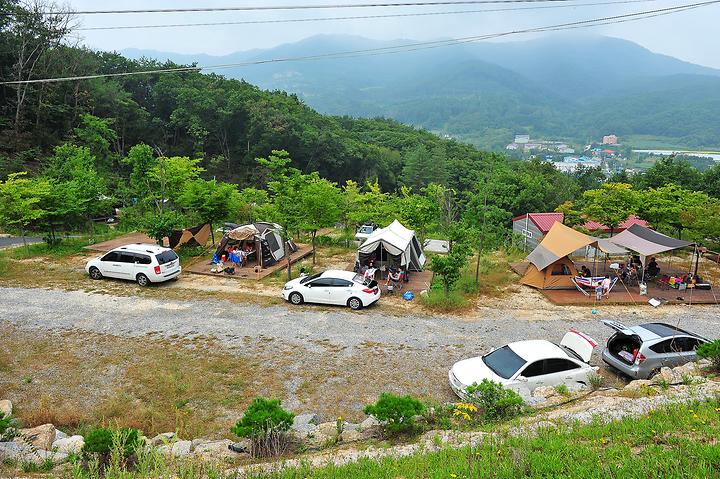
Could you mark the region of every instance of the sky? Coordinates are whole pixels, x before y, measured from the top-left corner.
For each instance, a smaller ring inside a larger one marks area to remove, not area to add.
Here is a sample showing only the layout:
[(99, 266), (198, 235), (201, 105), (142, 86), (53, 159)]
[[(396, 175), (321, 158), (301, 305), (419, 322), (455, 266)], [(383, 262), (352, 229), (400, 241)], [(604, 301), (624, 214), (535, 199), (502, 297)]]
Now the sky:
[[(614, 1), (618, 0), (571, 0), (572, 7), (412, 17), (339, 20), (316, 22), (184, 27), (123, 30), (83, 30), (77, 32), (80, 42), (93, 49), (120, 51), (128, 47), (180, 53), (222, 55), (238, 51), (276, 46), (319, 34), (348, 34), (383, 40), (397, 39), (428, 40), (480, 35), (664, 8), (698, 2), (703, 0), (652, 0), (610, 5), (579, 7), (575, 4)], [(720, 68), (720, 35), (716, 34), (720, 19), (720, 3), (706, 7), (638, 21), (589, 28), (582, 31), (631, 40), (654, 52), (668, 55), (697, 64)], [(282, 11), (90, 15), (79, 15), (76, 20), (79, 28), (159, 24), (202, 23), (393, 14), (399, 13), (444, 12), (538, 6), (550, 4), (509, 4), (361, 8)], [(287, 5), (344, 5), (370, 2), (366, 0), (127, 0), (120, 2), (89, 0), (65, 0), (72, 10), (145, 9)], [(526, 34), (509, 36), (506, 40), (526, 40), (533, 37)]]

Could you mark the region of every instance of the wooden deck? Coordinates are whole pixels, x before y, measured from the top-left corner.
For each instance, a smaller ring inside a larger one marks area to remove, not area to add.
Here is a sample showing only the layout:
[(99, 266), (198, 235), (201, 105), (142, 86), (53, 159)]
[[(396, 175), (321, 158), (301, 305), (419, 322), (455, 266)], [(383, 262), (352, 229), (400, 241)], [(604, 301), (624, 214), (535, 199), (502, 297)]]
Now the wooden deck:
[[(103, 252), (104, 253), (121, 246), (138, 243), (151, 244), (156, 244), (156, 241), (143, 233), (135, 232), (136, 233), (131, 233), (106, 241), (86, 246), (83, 248), (93, 251)], [(167, 238), (164, 238), (164, 246), (168, 246)]]
[[(236, 274), (232, 275), (223, 273), (214, 273), (209, 270), (213, 267), (207, 258), (202, 258), (184, 267), (184, 271), (196, 274), (224, 278), (228, 278), (242, 280), (261, 280), (277, 271), (287, 267), (287, 260), (283, 259), (279, 262), (266, 268), (262, 268), (255, 272), (255, 264), (250, 264), (241, 268), (236, 268)], [(312, 254), (312, 245), (306, 245), (298, 244), (298, 250), (290, 255), (291, 265), (300, 260), (309, 256)]]
[[(590, 305), (601, 304), (630, 305), (647, 304), (649, 299), (656, 298), (670, 304), (720, 304), (720, 291), (691, 289), (680, 291), (654, 282), (647, 282), (648, 290), (647, 295), (640, 295), (638, 285), (625, 285), (618, 281), (608, 297), (597, 302), (595, 295), (585, 296), (575, 288), (569, 289), (539, 290), (551, 303), (558, 305)], [(512, 269), (521, 276), (526, 272), (529, 262), (523, 262), (511, 265)], [(667, 264), (659, 263), (663, 272), (683, 273), (676, 268), (670, 268)], [(574, 261), (575, 265), (579, 268), (585, 265), (592, 270), (593, 266), (592, 262)], [(602, 268), (602, 263), (597, 263), (598, 276), (609, 273)]]

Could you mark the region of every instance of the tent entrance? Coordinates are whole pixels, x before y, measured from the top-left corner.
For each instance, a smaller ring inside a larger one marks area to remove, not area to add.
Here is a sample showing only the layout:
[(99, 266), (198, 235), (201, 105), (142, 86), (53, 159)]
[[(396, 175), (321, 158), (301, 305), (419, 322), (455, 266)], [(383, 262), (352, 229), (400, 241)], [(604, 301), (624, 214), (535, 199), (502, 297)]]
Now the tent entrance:
[(402, 259), (401, 254), (395, 255), (386, 250), (382, 243), (378, 243), (377, 247), (373, 250), (369, 252), (359, 252), (358, 257), (359, 265), (362, 266), (368, 265), (372, 262), (374, 268), (381, 268), (385, 267), (386, 269), (392, 266), (398, 267), (401, 265)]

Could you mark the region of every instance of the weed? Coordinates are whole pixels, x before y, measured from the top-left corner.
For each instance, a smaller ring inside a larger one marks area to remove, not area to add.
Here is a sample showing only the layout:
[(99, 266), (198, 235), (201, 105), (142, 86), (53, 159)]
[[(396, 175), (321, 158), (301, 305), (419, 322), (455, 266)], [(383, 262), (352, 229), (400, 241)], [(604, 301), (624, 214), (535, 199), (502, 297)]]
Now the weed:
[(568, 389), (567, 385), (563, 384), (559, 384), (554, 387), (554, 391), (563, 396), (568, 396), (571, 394), (569, 389)]
[(590, 386), (590, 388), (594, 391), (599, 389), (603, 386), (604, 382), (604, 377), (599, 374), (593, 372), (588, 375), (588, 382)]
[(33, 380), (32, 376), (27, 375), (23, 377), (22, 380), (24, 384), (30, 384), (34, 381)]
[(670, 382), (666, 379), (662, 378), (660, 379), (658, 379), (654, 382), (663, 390), (668, 390), (670, 386)]

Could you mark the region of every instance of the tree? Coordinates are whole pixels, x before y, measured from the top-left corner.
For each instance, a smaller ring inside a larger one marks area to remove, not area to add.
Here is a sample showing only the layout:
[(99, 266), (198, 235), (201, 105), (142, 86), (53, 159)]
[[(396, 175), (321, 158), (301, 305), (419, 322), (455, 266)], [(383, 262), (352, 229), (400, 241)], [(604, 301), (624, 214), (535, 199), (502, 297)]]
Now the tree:
[(299, 227), (310, 232), (312, 238), (313, 264), (316, 264), (316, 236), (318, 229), (334, 226), (341, 216), (341, 211), (342, 195), (336, 184), (320, 177), (317, 173), (308, 175), (301, 191), (300, 201), (301, 217)]
[(163, 239), (170, 236), (173, 230), (177, 229), (183, 226), (184, 219), (182, 215), (175, 211), (166, 211), (155, 214), (150, 214), (145, 217), (142, 226), (144, 234), (145, 233), (156, 241), (159, 245), (163, 246)]
[(290, 254), (287, 242), (290, 238), (290, 231), (298, 231), (302, 222), (301, 196), (306, 182), (306, 177), (297, 169), (290, 166), (292, 161), (287, 151), (281, 150), (273, 150), (271, 155), (266, 158), (258, 158), (257, 162), (267, 170), (270, 180), (267, 185), (271, 193), (272, 207), (268, 212), (276, 222), (282, 226), (282, 235), (284, 243), (284, 250), (287, 263), (287, 270), (288, 280), (292, 279)]
[(12, 228), (19, 228), (25, 245), (25, 230), (34, 222), (42, 218), (46, 213), (42, 203), (50, 191), (50, 184), (44, 180), (34, 180), (26, 177), (26, 172), (10, 174), (6, 181), (0, 181), (0, 225)]
[(433, 182), (438, 183), (443, 183), (447, 180), (446, 163), (446, 154), (443, 148), (438, 146), (429, 151), (424, 145), (420, 145), (406, 154), (402, 175), (402, 181), (405, 186), (419, 190), (424, 187)]
[(639, 213), (642, 218), (648, 221), (656, 228), (673, 228), (681, 238), (684, 228), (693, 228), (695, 223), (702, 214), (697, 215), (697, 208), (701, 208), (711, 203), (711, 198), (705, 193), (698, 191), (691, 191), (680, 187), (674, 184), (666, 184), (668, 185), (639, 192)]
[(700, 189), (702, 185), (702, 176), (698, 170), (691, 165), (688, 161), (676, 158), (674, 154), (667, 157), (659, 159), (653, 166), (638, 176), (637, 186), (640, 188), (658, 188), (673, 183), (685, 188), (693, 190)]
[(580, 225), (584, 224), (581, 212), (574, 209), (574, 205), (572, 201), (565, 201), (554, 210), (554, 211), (559, 213), (563, 213), (563, 224), (569, 227), (573, 228)]
[(188, 183), (197, 179), (204, 169), (199, 166), (201, 159), (191, 159), (188, 157), (160, 157), (152, 168), (148, 171), (151, 187), (151, 191), (150, 198), (155, 202), (158, 212), (163, 213), (166, 203), (177, 204), (180, 196)]
[(443, 287), (445, 297), (448, 298), (450, 290), (455, 283), (460, 279), (462, 268), (467, 264), (468, 248), (460, 244), (454, 247), (452, 251), (445, 255), (437, 255), (432, 257), (430, 269), (440, 277)]
[(398, 214), (402, 222), (407, 226), (416, 231), (420, 244), (424, 244), (428, 232), (437, 221), (440, 213), (436, 198), (431, 191), (425, 191), (423, 195), (413, 194), (410, 188), (403, 186), (397, 203)]
[(240, 199), (238, 191), (234, 185), (210, 180), (197, 179), (188, 182), (178, 199), (179, 204), (188, 212), (198, 218), (201, 222), (210, 224), (212, 243), (215, 244), (214, 237), (213, 224), (228, 217), (240, 208)]
[(631, 185), (622, 183), (607, 183), (595, 190), (589, 190), (583, 193), (585, 205), (582, 211), (588, 218), (605, 225), (610, 228), (610, 236), (612, 236), (619, 224), (627, 219), (630, 215), (638, 213), (639, 205), (639, 200), (637, 192), (633, 189)]

